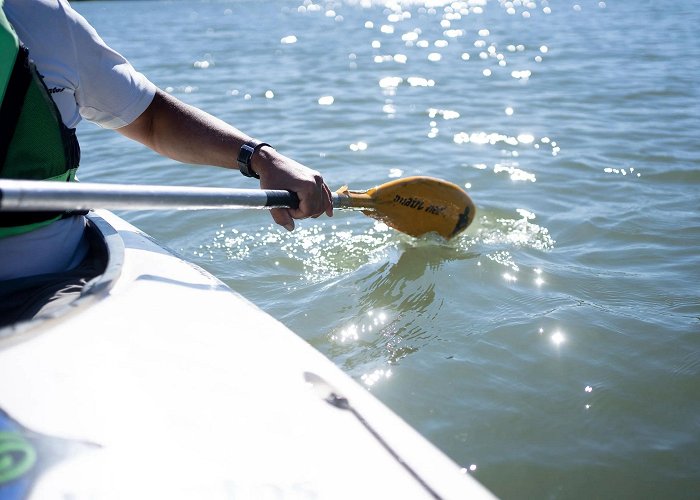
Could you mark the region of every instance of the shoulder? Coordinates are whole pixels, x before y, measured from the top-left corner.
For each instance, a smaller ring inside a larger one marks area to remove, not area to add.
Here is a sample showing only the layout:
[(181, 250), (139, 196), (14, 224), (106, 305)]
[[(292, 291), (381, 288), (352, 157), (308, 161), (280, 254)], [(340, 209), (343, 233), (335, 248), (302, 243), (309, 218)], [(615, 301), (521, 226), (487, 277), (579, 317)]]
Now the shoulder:
[(9, 20), (12, 24), (20, 40), (33, 52), (40, 51), (47, 47), (56, 47), (56, 45), (64, 45), (66, 41), (70, 40), (70, 27), (74, 24), (77, 13), (65, 2), (61, 0), (5, 0), (3, 8)]
[[(4, 0), (3, 8), (10, 20), (14, 23), (22, 25), (40, 25), (45, 22), (54, 20), (58, 17), (65, 17), (66, 13), (65, 6), (61, 0)], [(71, 11), (72, 9), (68, 6)]]
[(80, 119), (73, 92), (79, 84), (79, 77), (75, 33), (80, 21), (76, 21), (76, 12), (63, 0), (4, 0), (3, 8), (19, 39), (28, 48), (30, 57), (34, 61), (48, 88), (57, 90), (52, 96), (59, 109), (64, 122), (68, 127), (74, 127)]

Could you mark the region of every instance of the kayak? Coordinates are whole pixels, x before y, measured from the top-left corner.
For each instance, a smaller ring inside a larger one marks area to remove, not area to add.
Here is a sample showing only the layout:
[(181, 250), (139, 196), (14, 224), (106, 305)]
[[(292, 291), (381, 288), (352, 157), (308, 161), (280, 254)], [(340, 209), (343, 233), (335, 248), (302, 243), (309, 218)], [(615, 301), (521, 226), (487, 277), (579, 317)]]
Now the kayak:
[(321, 498), (493, 498), (488, 490), (304, 340), (203, 269), (171, 253), (146, 234), (107, 210), (97, 210), (88, 214), (89, 230), (99, 237), (109, 257), (105, 272), (90, 282), (81, 296), (52, 317), (20, 323), (0, 330), (0, 498), (120, 498)]

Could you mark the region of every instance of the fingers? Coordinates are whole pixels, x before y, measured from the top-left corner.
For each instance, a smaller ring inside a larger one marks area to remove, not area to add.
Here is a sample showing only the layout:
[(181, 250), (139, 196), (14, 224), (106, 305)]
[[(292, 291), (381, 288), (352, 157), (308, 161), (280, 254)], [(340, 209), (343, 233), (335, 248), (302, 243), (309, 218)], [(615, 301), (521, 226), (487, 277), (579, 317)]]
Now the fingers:
[(320, 173), (305, 166), (268, 148), (262, 148), (256, 158), (259, 162), (255, 164), (256, 171), (260, 176), (260, 186), (264, 189), (285, 189), (296, 193), (299, 199), (299, 206), (295, 209), (272, 209), (271, 214), (274, 221), (288, 230), (294, 230), (294, 219), (316, 218), (324, 214), (332, 216), (333, 211), (331, 191), (325, 183)]
[(298, 208), (289, 210), (290, 216), (295, 219), (316, 218), (325, 213), (332, 217), (332, 202), (330, 190), (324, 182), (322, 177), (316, 172), (314, 172), (314, 183), (307, 183), (297, 187), (296, 193), (300, 201)]
[(325, 214), (329, 217), (333, 217), (333, 207), (332, 194), (329, 187), (324, 183), (323, 186), (324, 192), (324, 196)]
[(278, 208), (269, 210), (274, 221), (279, 225), (283, 227), (288, 231), (293, 231), (295, 227), (294, 221), (290, 214), (288, 209)]
[(270, 210), (272, 218), (276, 223), (289, 231), (293, 231), (295, 227), (294, 219), (317, 218), (324, 214), (332, 218), (333, 213), (332, 196), (330, 189), (325, 183), (321, 182), (321, 192), (310, 201), (308, 197), (300, 197), (299, 209), (286, 209), (278, 208)]
[(322, 198), (319, 212), (311, 216), (312, 218), (316, 218), (324, 214), (329, 217), (333, 217), (333, 210), (332, 195), (330, 190), (324, 182), (322, 186), (321, 198)]

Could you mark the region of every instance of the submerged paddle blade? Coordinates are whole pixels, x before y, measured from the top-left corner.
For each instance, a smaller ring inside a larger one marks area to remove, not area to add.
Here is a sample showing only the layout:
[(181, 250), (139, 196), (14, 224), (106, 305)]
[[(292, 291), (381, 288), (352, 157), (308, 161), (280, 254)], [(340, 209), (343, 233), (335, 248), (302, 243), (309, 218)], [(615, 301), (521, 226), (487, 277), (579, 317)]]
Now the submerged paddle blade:
[(337, 191), (341, 206), (359, 208), (367, 215), (376, 219), (397, 230), (413, 236), (421, 236), (427, 233), (435, 232), (447, 239), (454, 237), (470, 225), (476, 213), (476, 208), (467, 193), (455, 184), (434, 178), (418, 176), (392, 181), (365, 191), (351, 191), (346, 186)]

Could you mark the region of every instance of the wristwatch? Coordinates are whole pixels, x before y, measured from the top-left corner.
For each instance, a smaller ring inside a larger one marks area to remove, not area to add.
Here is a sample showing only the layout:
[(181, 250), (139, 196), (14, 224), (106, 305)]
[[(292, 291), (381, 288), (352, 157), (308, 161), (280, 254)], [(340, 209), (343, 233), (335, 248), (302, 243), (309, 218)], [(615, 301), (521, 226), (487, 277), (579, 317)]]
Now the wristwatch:
[(259, 179), (259, 175), (251, 168), (251, 161), (253, 156), (257, 150), (264, 146), (273, 147), (269, 144), (253, 139), (249, 140), (242, 145), (237, 158), (238, 167), (242, 175)]

